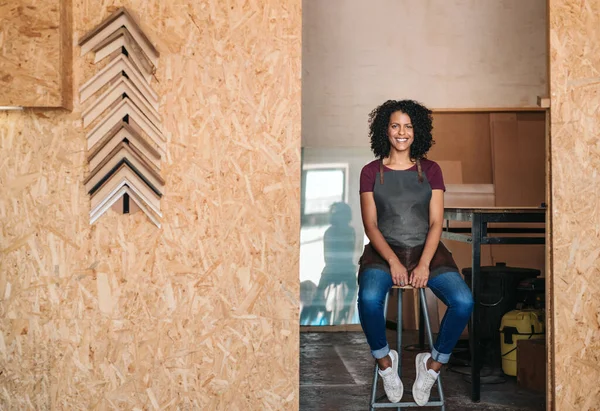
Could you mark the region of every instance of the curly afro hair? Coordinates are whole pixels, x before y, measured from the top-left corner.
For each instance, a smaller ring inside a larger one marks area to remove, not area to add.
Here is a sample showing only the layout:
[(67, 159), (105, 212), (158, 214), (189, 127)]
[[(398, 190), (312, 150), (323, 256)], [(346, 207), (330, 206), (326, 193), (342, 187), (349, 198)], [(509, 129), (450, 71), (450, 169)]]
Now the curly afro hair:
[(432, 112), (427, 108), (418, 102), (411, 100), (389, 100), (384, 103), (373, 110), (369, 115), (369, 135), (371, 143), (371, 149), (377, 158), (381, 159), (388, 156), (390, 151), (390, 144), (387, 132), (391, 115), (398, 110), (406, 114), (410, 117), (414, 130), (414, 140), (410, 148), (410, 157), (414, 160), (425, 158), (428, 151), (435, 142), (432, 136)]

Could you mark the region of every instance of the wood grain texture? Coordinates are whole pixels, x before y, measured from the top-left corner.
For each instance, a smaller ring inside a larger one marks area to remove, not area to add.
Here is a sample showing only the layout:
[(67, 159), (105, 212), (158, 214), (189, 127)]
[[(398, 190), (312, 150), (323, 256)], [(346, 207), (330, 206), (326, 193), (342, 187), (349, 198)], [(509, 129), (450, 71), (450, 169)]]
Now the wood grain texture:
[(0, 4), (0, 90), (0, 106), (50, 107), (72, 108), (72, 43), (71, 0), (18, 0)]
[(600, 388), (597, 383), (598, 371), (597, 365), (600, 361), (600, 285), (598, 281), (600, 274), (600, 187), (600, 145), (598, 137), (600, 126), (600, 83), (598, 73), (600, 65), (600, 0), (584, 0), (573, 2), (550, 0), (549, 5), (550, 36), (551, 120), (550, 151), (552, 226), (552, 240), (550, 248), (553, 276), (551, 292), (554, 332), (554, 351), (550, 353), (554, 375), (554, 391), (552, 395), (557, 410), (599, 410)]
[[(0, 364), (0, 407), (8, 409), (114, 409), (298, 410), (298, 264), (299, 248), (301, 0), (170, 2), (156, 1), (98, 2), (74, 1), (75, 39), (89, 31), (120, 6), (127, 7), (161, 53), (155, 77), (166, 147), (160, 170), (170, 189), (162, 199), (162, 228), (157, 228), (140, 212), (124, 216), (109, 210), (92, 228), (87, 221), (90, 205), (82, 183), (87, 174), (85, 133), (81, 121), (82, 108), (76, 95), (73, 113), (29, 111), (0, 113)], [(74, 76), (76, 89), (97, 70), (92, 56), (75, 57)]]

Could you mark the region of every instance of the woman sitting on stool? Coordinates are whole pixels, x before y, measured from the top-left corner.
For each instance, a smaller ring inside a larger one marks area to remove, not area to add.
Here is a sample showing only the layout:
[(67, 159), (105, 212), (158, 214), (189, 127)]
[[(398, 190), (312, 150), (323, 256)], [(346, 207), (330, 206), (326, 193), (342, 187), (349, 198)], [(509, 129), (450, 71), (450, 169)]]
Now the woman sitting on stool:
[(402, 286), (409, 284), (416, 288), (428, 287), (448, 308), (441, 323), (438, 336), (431, 353), (421, 353), (416, 356), (416, 378), (412, 390), (415, 402), (422, 406), (428, 402), (431, 388), (436, 380), (442, 365), (448, 362), (451, 354), (471, 315), (473, 302), (470, 290), (460, 275), (451, 254), (440, 241), (442, 230), (445, 188), (441, 169), (438, 164), (425, 158), (433, 143), (431, 110), (412, 100), (389, 101), (372, 110), (369, 117), (371, 148), (377, 159), (363, 167), (360, 178), (361, 213), (365, 232), (370, 241), (360, 259), (358, 305), (360, 321), (372, 353), (377, 362), (387, 397), (392, 402), (399, 402), (403, 394), (403, 385), (397, 373), (399, 352), (390, 349), (386, 339), (386, 327), (383, 309), (386, 296), (393, 285)]

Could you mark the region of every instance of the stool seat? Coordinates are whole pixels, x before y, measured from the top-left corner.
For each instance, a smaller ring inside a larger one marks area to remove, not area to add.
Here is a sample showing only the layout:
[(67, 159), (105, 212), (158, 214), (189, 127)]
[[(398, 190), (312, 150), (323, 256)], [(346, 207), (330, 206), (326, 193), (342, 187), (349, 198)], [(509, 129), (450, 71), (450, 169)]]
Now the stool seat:
[[(398, 374), (402, 378), (402, 295), (404, 290), (418, 289), (411, 285), (401, 286), (394, 285), (392, 289), (396, 289), (398, 294), (397, 304), (398, 316), (396, 331), (397, 337), (398, 367)], [(395, 408), (399, 410), (406, 408), (419, 406), (414, 402), (387, 403), (379, 402), (380, 399), (385, 398), (385, 395), (378, 399), (376, 395), (378, 378), (378, 366), (375, 362), (375, 367), (371, 393), (370, 406), (371, 411), (380, 408)], [(419, 288), (420, 304), (425, 326), (429, 341), (430, 346), (433, 347), (433, 339), (427, 307), (425, 288)], [(441, 411), (445, 411), (445, 402), (441, 379), (441, 375), (438, 375), (437, 383), (439, 398), (435, 399), (430, 398), (429, 402), (424, 406), (431, 407), (440, 407)], [(384, 316), (386, 316), (389, 297), (392, 290), (385, 297), (384, 308)]]

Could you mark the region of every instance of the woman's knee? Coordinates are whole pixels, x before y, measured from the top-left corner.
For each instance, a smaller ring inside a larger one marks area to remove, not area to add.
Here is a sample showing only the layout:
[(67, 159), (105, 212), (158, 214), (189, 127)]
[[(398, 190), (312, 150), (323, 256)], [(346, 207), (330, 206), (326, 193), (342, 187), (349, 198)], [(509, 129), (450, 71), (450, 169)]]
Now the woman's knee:
[(431, 290), (441, 299), (442, 299), (455, 314), (460, 316), (469, 317), (473, 310), (474, 303), (471, 291), (458, 272), (448, 272), (432, 279)]
[(358, 292), (358, 301), (359, 309), (364, 312), (380, 310), (383, 306), (386, 296), (390, 286), (389, 274), (378, 270), (368, 270), (362, 275)]
[(370, 290), (360, 290), (358, 294), (358, 304), (361, 311), (373, 311), (379, 309), (383, 305), (383, 301), (380, 294), (374, 290)]
[(462, 293), (451, 300), (450, 304), (451, 308), (459, 315), (462, 317), (466, 317), (468, 318), (471, 314), (473, 310), (474, 302), (471, 293)]

